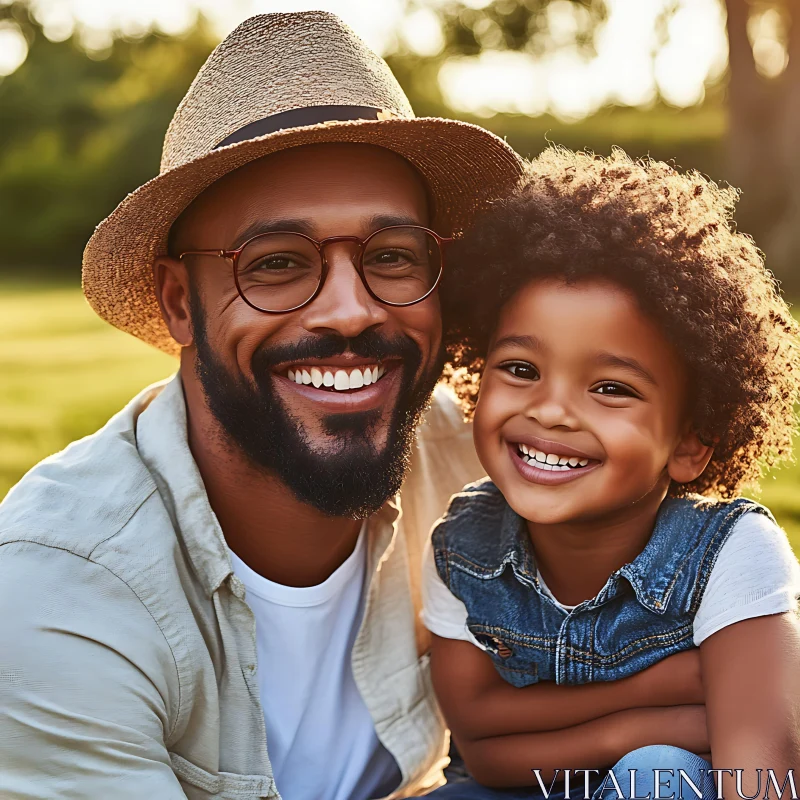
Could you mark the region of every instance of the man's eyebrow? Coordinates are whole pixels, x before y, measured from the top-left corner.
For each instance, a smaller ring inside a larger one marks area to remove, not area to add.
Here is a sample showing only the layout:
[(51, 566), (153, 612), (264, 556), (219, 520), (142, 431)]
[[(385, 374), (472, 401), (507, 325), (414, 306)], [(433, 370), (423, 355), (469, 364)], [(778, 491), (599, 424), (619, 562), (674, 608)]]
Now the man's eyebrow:
[(237, 249), (250, 239), (257, 235), (282, 231), (292, 232), (304, 234), (313, 238), (313, 227), (311, 223), (305, 220), (288, 218), (286, 219), (260, 220), (251, 224), (234, 239), (230, 249)]
[(643, 365), (634, 358), (621, 356), (607, 352), (600, 352), (596, 354), (595, 359), (598, 363), (605, 366), (614, 367), (630, 372), (636, 375), (646, 382), (654, 386), (658, 386), (657, 382), (651, 372), (646, 369)]
[[(315, 238), (313, 224), (307, 220), (287, 218), (286, 219), (260, 220), (251, 224), (235, 238), (230, 249), (237, 249), (250, 239), (257, 235), (282, 231), (300, 233)], [(385, 227), (397, 225), (420, 225), (420, 221), (415, 217), (408, 215), (396, 215), (379, 214), (370, 216), (366, 221), (367, 234)]]
[(519, 347), (534, 350), (539, 350), (543, 349), (540, 340), (534, 336), (528, 335), (510, 335), (502, 338), (493, 343), (492, 349), (498, 349), (508, 347)]
[(398, 225), (413, 225), (417, 226), (421, 225), (420, 220), (413, 216), (407, 215), (377, 214), (370, 217), (367, 221), (367, 227), (369, 231), (374, 231), (383, 228)]

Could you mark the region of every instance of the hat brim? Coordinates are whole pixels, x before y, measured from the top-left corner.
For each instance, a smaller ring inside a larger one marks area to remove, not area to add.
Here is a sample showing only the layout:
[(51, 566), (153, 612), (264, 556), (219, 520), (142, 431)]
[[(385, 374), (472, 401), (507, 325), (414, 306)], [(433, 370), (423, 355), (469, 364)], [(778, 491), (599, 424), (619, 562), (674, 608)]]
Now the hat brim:
[(226, 174), (254, 160), (285, 149), (315, 143), (362, 143), (384, 147), (406, 158), (425, 178), (434, 204), (434, 224), (443, 234), (462, 230), (478, 210), (488, 202), (509, 193), (522, 175), (522, 159), (501, 139), (476, 125), (438, 118), (415, 118), (334, 122), (283, 130), (223, 147), (163, 173), (132, 192), (96, 229), (83, 252), (83, 291), (90, 305), (102, 319), (169, 354), (177, 355), (181, 348), (171, 337), (161, 315), (154, 288), (152, 268), (156, 257), (167, 253), (168, 232), (175, 220), (202, 191)]

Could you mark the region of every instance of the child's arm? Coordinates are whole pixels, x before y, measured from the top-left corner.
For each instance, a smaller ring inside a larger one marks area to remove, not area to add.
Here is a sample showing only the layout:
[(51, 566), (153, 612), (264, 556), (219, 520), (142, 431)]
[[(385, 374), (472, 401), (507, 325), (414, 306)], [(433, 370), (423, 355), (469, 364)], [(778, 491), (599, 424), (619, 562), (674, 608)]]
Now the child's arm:
[(551, 781), (554, 769), (608, 768), (630, 751), (650, 744), (672, 744), (701, 754), (709, 751), (702, 697), (702, 683), (699, 672), (699, 655), (696, 649), (673, 656), (629, 678), (613, 682), (603, 682), (563, 687), (546, 681), (523, 688), (512, 687), (498, 675), (489, 657), (472, 643), (433, 636), (431, 675), (440, 705), (467, 767), (479, 783), (496, 786), (520, 786), (536, 784), (532, 769), (537, 767), (543, 780)]
[[(701, 754), (709, 750), (704, 707), (696, 704), (669, 708), (638, 708), (619, 712), (566, 729), (549, 732), (492, 737), (470, 741), (453, 730), (453, 737), (470, 773), (482, 785), (497, 787), (529, 786), (538, 784), (532, 769), (537, 769), (546, 788), (555, 777), (562, 779), (565, 770), (597, 769), (603, 774), (626, 754), (638, 748), (655, 744), (668, 744)], [(573, 774), (570, 787), (575, 790), (577, 782)]]
[[(791, 767), (795, 769), (795, 784), (800, 788), (800, 623), (795, 613), (788, 612), (743, 620), (727, 627), (710, 636), (700, 646), (714, 769), (742, 769), (742, 794), (754, 796), (758, 789), (757, 769), (762, 769), (760, 796), (769, 787), (767, 769), (773, 769), (780, 787)], [(725, 776), (724, 797), (736, 797), (735, 778)]]
[[(800, 568), (784, 532), (763, 514), (747, 513), (738, 522), (720, 552), (712, 570), (696, 616), (694, 637), (701, 653), (714, 767), (720, 769), (743, 769), (743, 794), (755, 795), (758, 784), (756, 769), (763, 769), (761, 796), (766, 787), (768, 769), (773, 769), (780, 785), (790, 767), (796, 769), (795, 782), (800, 776), (800, 621), (796, 615), (797, 599), (800, 594)], [(736, 797), (735, 778), (725, 778), (724, 797)]]
[(512, 734), (551, 731), (567, 728), (617, 712), (636, 708), (700, 704), (704, 703), (699, 654), (695, 648), (667, 658), (647, 669), (628, 678), (610, 682), (598, 682), (574, 686), (558, 685), (551, 681), (544, 681), (522, 688), (513, 687), (498, 674), (489, 656), (470, 642), (434, 636), (431, 659), (432, 677), (437, 696), (450, 726), (456, 734), (468, 739), (481, 739)]

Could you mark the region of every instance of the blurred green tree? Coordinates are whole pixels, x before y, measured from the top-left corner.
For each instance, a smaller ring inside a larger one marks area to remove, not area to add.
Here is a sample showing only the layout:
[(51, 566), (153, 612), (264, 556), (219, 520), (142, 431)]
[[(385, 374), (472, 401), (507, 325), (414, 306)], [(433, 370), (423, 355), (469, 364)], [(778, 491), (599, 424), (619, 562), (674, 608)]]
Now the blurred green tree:
[[(523, 51), (536, 57), (560, 45), (549, 30), (550, 4), (569, 2), (576, 12), (571, 47), (591, 59), (597, 34), (609, 10), (604, 0), (406, 0), (408, 14), (423, 9), (436, 15), (442, 35), (440, 52), (422, 56), (400, 38), (387, 59), (419, 115), (454, 116), (483, 125), (504, 137), (523, 155), (535, 155), (550, 141), (607, 152), (616, 143), (635, 156), (648, 154), (700, 169), (716, 179), (727, 179), (744, 190), (738, 221), (768, 253), (768, 263), (792, 293), (800, 292), (800, 273), (794, 265), (800, 249), (800, 87), (800, 16), (796, 0), (727, 0), (730, 49), (729, 79), (726, 87), (711, 89), (703, 106), (678, 111), (661, 102), (648, 110), (609, 107), (578, 123), (569, 124), (550, 115), (534, 118), (506, 113), (480, 119), (448, 108), (439, 87), (439, 72), (450, 58), (477, 56), (485, 50)], [(138, 38), (117, 37), (106, 53), (86, 53), (78, 33), (61, 42), (49, 41), (26, 0), (0, 0), (0, 24), (16, 25), (29, 45), (24, 64), (0, 83), (0, 269), (17, 271), (22, 267), (52, 267), (77, 277), (81, 252), (94, 226), (128, 193), (157, 173), (164, 132), (178, 102), (217, 39), (202, 17), (181, 37), (150, 32)], [(771, 76), (758, 71), (753, 23), (766, 14), (780, 23), (789, 67)], [(668, 4), (659, 25), (664, 41), (667, 22), (676, 4)]]
[(138, 39), (116, 38), (108, 52), (88, 57), (76, 34), (61, 42), (49, 41), (26, 2), (13, 2), (0, 8), (0, 20), (17, 25), (28, 43), (28, 54), (23, 66), (0, 82), (0, 265), (17, 270), (21, 267), (67, 268), (76, 276), (82, 250), (92, 229), (130, 191), (158, 172), (162, 137), (175, 108), (216, 41), (202, 18), (184, 37), (168, 37), (152, 32)]
[[(796, 0), (720, 0), (726, 7), (730, 56), (725, 96), (713, 90), (707, 103), (725, 103), (728, 120), (724, 142), (709, 143), (707, 138), (687, 126), (683, 140), (663, 142), (654, 125), (644, 124), (648, 116), (667, 119), (663, 102), (652, 111), (640, 112), (632, 130), (615, 130), (615, 139), (594, 135), (594, 120), (566, 127), (556, 121), (548, 131), (553, 139), (571, 146), (586, 146), (605, 153), (613, 143), (625, 147), (633, 156), (649, 153), (660, 158), (669, 158), (727, 180), (744, 191), (736, 219), (741, 228), (752, 234), (767, 254), (769, 266), (792, 295), (800, 292), (800, 101), (800, 3)], [(443, 33), (443, 48), (419, 70), (415, 56), (400, 48), (389, 60), (397, 75), (402, 76), (412, 97), (420, 97), (420, 107), (429, 110), (442, 103), (437, 80), (438, 72), (450, 57), (477, 56), (487, 50), (512, 50), (539, 56), (553, 46), (546, 7), (561, 0), (496, 0), (488, 4), (469, 0), (406, 0), (410, 12), (423, 8), (435, 11)], [(576, 11), (574, 41), (569, 43), (586, 57), (593, 56), (595, 37), (608, 12), (605, 0), (569, 0)], [(520, 124), (501, 115), (484, 123), (500, 134), (510, 133), (509, 141), (526, 155), (542, 148), (520, 134)], [(756, 27), (761, 19), (771, 20), (780, 41), (767, 42), (774, 49), (765, 53), (778, 63), (772, 75), (757, 63), (759, 45)], [(668, 18), (677, 10), (677, 3), (667, 3), (658, 23), (661, 42), (666, 43)], [(541, 132), (541, 125), (531, 121), (528, 128)], [(684, 121), (691, 123), (691, 117), (684, 112)]]

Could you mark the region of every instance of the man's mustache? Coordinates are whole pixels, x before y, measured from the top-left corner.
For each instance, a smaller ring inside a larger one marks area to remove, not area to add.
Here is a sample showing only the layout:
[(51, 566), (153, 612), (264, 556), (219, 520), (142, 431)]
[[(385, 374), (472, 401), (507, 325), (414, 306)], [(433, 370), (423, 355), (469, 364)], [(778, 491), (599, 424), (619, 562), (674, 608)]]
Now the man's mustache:
[(287, 364), (311, 359), (322, 360), (349, 352), (358, 357), (379, 360), (398, 358), (404, 361), (421, 357), (419, 347), (410, 337), (403, 335), (390, 337), (369, 329), (354, 337), (345, 337), (334, 334), (303, 337), (300, 341), (269, 346), (263, 345), (255, 353), (252, 360), (253, 371), (257, 373), (271, 369), (280, 364)]

